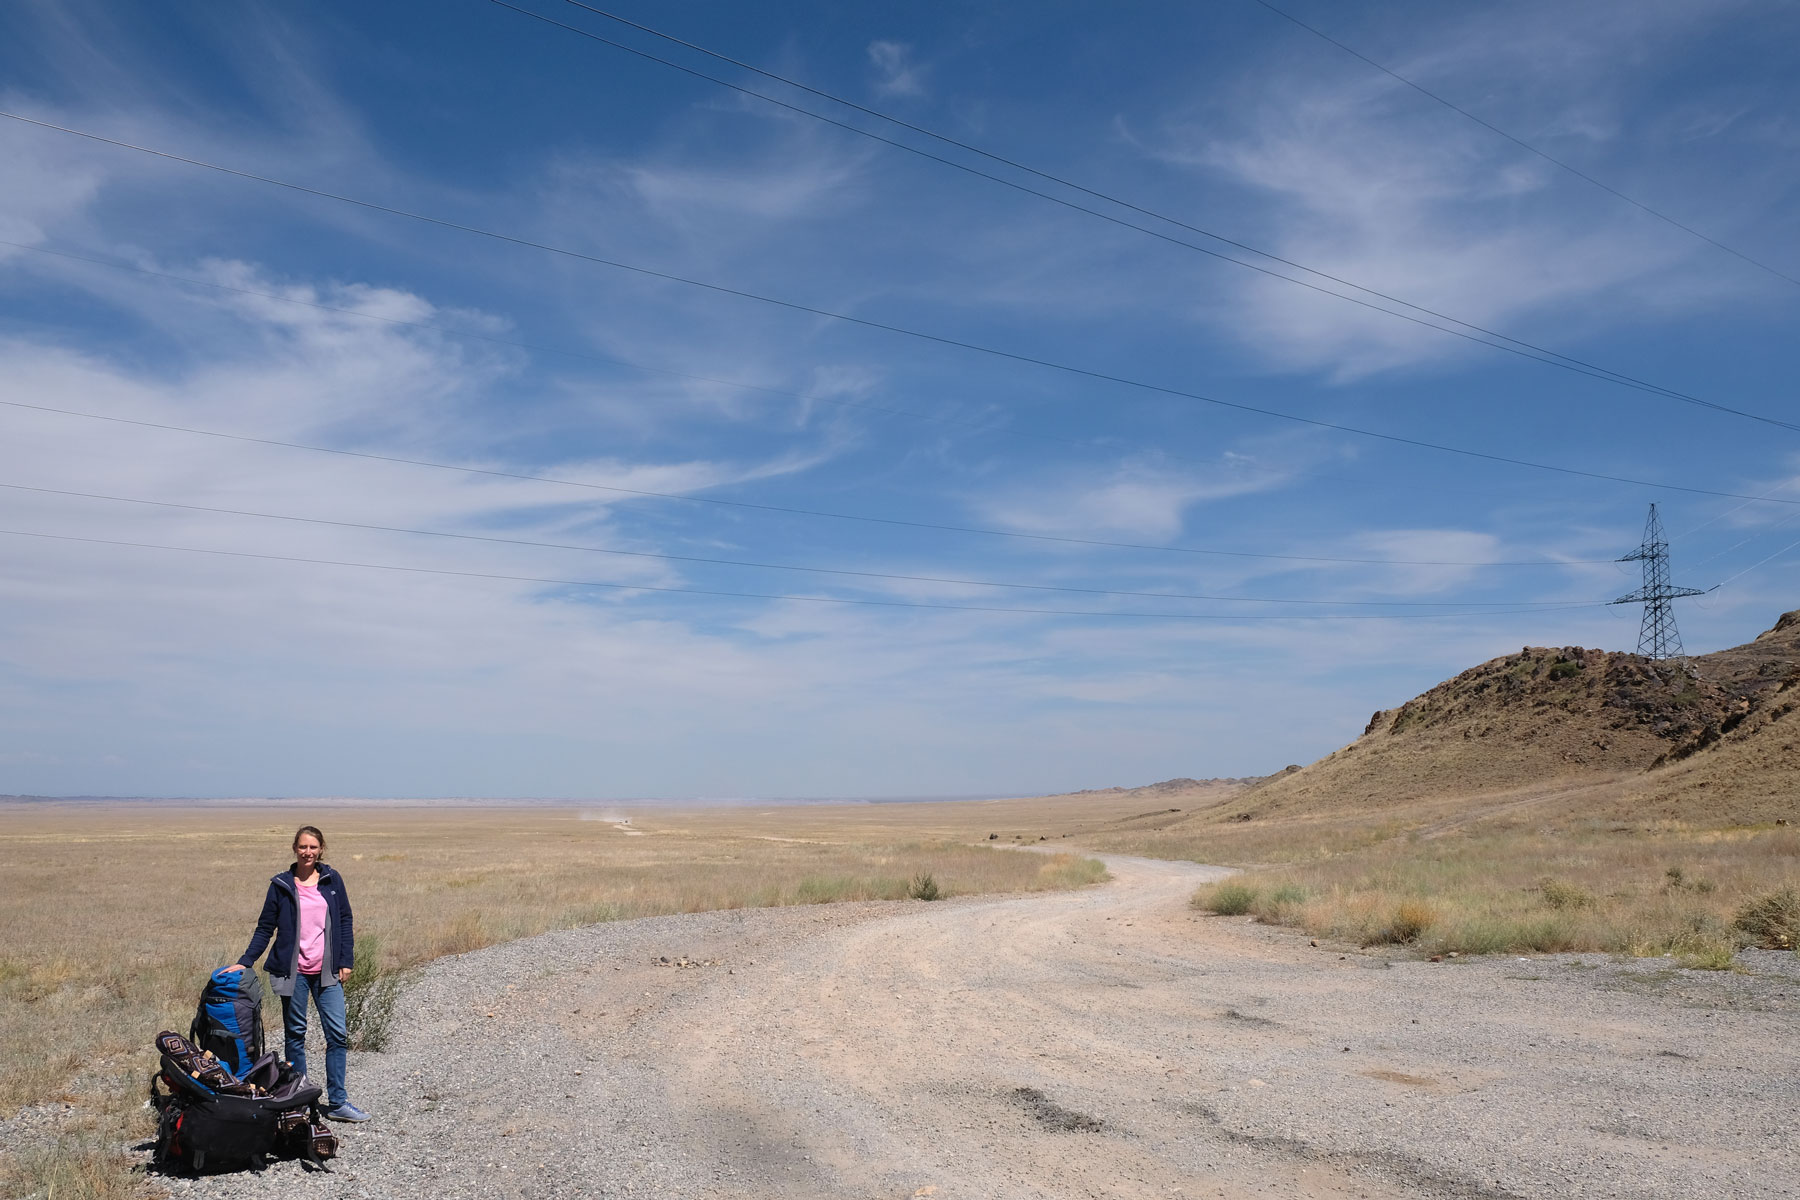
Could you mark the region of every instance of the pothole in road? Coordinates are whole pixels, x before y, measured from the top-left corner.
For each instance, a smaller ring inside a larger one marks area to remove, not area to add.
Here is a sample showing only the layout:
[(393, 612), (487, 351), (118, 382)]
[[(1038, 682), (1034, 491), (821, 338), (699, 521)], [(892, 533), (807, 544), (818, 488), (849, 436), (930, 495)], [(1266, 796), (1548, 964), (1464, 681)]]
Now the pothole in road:
[(1054, 1132), (1091, 1132), (1100, 1130), (1104, 1124), (1100, 1119), (1064, 1107), (1056, 1103), (1040, 1090), (1029, 1087), (1016, 1087), (1011, 1093), (1011, 1099), (1026, 1110), (1041, 1127)]
[(1224, 1009), (1221, 1015), (1222, 1019), (1260, 1027), (1278, 1027), (1278, 1023), (1271, 1019), (1243, 1012), (1235, 1007)]

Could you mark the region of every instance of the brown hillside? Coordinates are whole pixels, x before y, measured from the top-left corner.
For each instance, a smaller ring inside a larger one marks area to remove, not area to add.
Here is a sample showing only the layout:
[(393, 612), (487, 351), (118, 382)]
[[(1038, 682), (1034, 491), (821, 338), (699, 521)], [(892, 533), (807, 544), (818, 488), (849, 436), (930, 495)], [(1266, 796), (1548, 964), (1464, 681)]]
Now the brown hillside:
[(1237, 807), (1247, 814), (1387, 808), (1434, 796), (1462, 795), (1635, 776), (1627, 803), (1633, 811), (1686, 819), (1752, 821), (1790, 813), (1800, 776), (1800, 722), (1781, 723), (1800, 703), (1800, 614), (1798, 610), (1746, 645), (1678, 662), (1654, 662), (1638, 655), (1580, 648), (1527, 648), (1468, 670), (1399, 707), (1377, 712), (1357, 741), (1302, 769), (1270, 777), (1241, 796)]

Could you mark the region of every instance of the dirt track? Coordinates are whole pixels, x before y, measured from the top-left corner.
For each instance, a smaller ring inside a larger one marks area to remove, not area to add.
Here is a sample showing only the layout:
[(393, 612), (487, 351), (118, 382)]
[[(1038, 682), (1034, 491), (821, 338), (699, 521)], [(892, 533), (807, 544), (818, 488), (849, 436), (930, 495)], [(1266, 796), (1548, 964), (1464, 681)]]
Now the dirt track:
[(1212, 867), (1112, 857), (1114, 882), (1080, 892), (996, 899), (710, 913), (599, 926), (517, 942), (434, 964), (414, 990), (393, 1052), (353, 1060), (353, 1095), (379, 1118), (349, 1130), (336, 1175), (302, 1177), (298, 1164), (279, 1164), (260, 1178), (199, 1181), (186, 1194), (433, 1196), (1131, 1197), (1214, 1196), (1780, 1196), (1800, 1194), (1795, 1113), (1800, 1111), (1800, 976), (1794, 954), (1756, 956), (1753, 976), (1672, 971), (1663, 961), (1614, 963), (1593, 955), (1428, 964), (1309, 946), (1294, 934), (1191, 913), (1185, 900)]

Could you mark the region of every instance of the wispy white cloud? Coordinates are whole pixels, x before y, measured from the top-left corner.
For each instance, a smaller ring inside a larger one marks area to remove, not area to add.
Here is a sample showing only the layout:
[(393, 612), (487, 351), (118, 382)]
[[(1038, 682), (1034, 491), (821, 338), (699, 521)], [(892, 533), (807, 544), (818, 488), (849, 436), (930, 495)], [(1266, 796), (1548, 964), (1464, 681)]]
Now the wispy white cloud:
[(671, 221), (679, 220), (683, 212), (701, 211), (746, 216), (765, 221), (799, 219), (818, 214), (826, 206), (842, 202), (844, 193), (860, 176), (855, 163), (848, 161), (803, 161), (761, 166), (746, 170), (729, 170), (718, 167), (630, 165), (622, 169), (631, 189), (641, 203)]
[[(1215, 97), (1167, 125), (1149, 153), (1243, 189), (1256, 205), (1247, 238), (1293, 261), (1477, 325), (1563, 343), (1572, 327), (1587, 330), (1748, 300), (1767, 291), (1767, 281), (1745, 273), (1697, 240), (1630, 208), (1359, 64), (1318, 63), (1330, 49), (1311, 43), (1259, 60), (1231, 98)], [(1395, 62), (1400, 72), (1449, 94), (1476, 94), (1492, 117), (1572, 158), (1582, 158), (1580, 143), (1607, 145), (1620, 140), (1620, 113), (1640, 85), (1606, 47), (1627, 35), (1646, 59), (1666, 59), (1698, 21), (1716, 19), (1701, 6), (1671, 4), (1628, 15), (1617, 35), (1592, 36), (1593, 12), (1579, 29), (1533, 30), (1529, 23), (1478, 15), (1431, 31), (1431, 50)], [(1337, 380), (1490, 354), (1460, 339), (1266, 277), (1233, 274), (1220, 301), (1196, 307), (1198, 318), (1227, 329), (1277, 369), (1327, 373)], [(1618, 181), (1679, 209), (1666, 178), (1641, 177)], [(1314, 276), (1303, 279), (1387, 308), (1391, 303)]]
[[(0, 240), (38, 246), (48, 238), (48, 228), (67, 213), (83, 209), (94, 200), (104, 177), (99, 166), (70, 147), (44, 146), (41, 133), (10, 121), (0, 128), (0, 155), (8, 164), (8, 201), (0, 212)], [(0, 245), (0, 263), (23, 252)]]
[(971, 493), (966, 503), (982, 520), (1021, 532), (1116, 536), (1172, 540), (1186, 528), (1191, 511), (1210, 502), (1277, 492), (1308, 480), (1343, 457), (1343, 452), (1311, 431), (1285, 431), (1242, 437), (1206, 458), (1182, 458), (1149, 450), (1096, 462), (1092, 454), (1062, 462), (1050, 462), (986, 480), (982, 491)]
[(971, 501), (983, 519), (1020, 532), (1126, 536), (1171, 539), (1185, 527), (1187, 510), (1201, 502), (1277, 488), (1285, 481), (1278, 472), (1223, 463), (1210, 470), (1175, 466), (1151, 454), (1100, 467), (1073, 467), (1035, 473)]
[(877, 94), (886, 97), (918, 97), (924, 93), (923, 70), (913, 62), (911, 46), (890, 40), (875, 40), (867, 46), (867, 56), (878, 74), (873, 86)]

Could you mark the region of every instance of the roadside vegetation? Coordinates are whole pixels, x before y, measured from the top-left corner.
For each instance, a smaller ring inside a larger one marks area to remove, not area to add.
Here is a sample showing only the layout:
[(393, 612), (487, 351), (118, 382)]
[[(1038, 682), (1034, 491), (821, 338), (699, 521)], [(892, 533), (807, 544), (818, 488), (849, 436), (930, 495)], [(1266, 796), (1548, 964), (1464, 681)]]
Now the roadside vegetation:
[(1194, 907), (1219, 914), (1250, 914), (1260, 921), (1301, 929), (1316, 937), (1363, 946), (1406, 945), (1425, 955), (1600, 951), (1640, 956), (1672, 956), (1689, 967), (1730, 968), (1735, 950), (1745, 946), (1792, 950), (1800, 936), (1800, 831), (1781, 826), (1703, 829), (1667, 824), (1644, 829), (1608, 827), (1469, 830), (1436, 837), (1404, 834), (1252, 870), (1196, 893)]
[[(693, 816), (678, 822), (586, 820), (578, 812), (529, 809), (258, 810), (142, 806), (10, 809), (0, 841), (0, 930), (0, 1118), (31, 1105), (68, 1105), (56, 1118), (60, 1136), (49, 1147), (0, 1147), (0, 1194), (60, 1200), (107, 1200), (156, 1194), (155, 1184), (127, 1172), (120, 1148), (148, 1133), (142, 1102), (155, 1064), (149, 1042), (161, 1028), (186, 1032), (205, 975), (243, 952), (270, 876), (288, 864), (287, 842), (301, 820), (316, 821), (328, 831), (327, 860), (344, 872), (356, 914), (358, 962), (346, 994), (354, 1048), (377, 1051), (387, 1043), (409, 974), (429, 960), (559, 928), (671, 913), (846, 901), (926, 899), (1083, 886), (1105, 877), (1099, 861), (1070, 854), (1028, 854), (951, 840), (864, 839), (854, 828), (834, 839), (828, 816), (813, 817), (805, 840), (746, 832), (740, 818)], [(270, 996), (264, 1015), (271, 1050), (281, 1045), (279, 1003)]]

